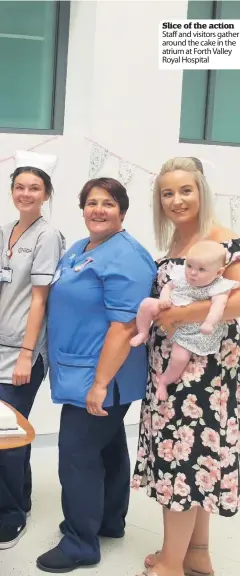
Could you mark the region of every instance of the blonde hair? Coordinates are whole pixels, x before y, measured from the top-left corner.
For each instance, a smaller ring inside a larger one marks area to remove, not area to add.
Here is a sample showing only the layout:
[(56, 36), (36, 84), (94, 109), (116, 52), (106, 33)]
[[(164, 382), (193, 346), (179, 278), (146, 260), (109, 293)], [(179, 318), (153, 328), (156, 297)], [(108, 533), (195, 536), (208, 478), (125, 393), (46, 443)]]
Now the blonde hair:
[(176, 242), (177, 236), (172, 224), (166, 216), (162, 207), (160, 195), (161, 189), (161, 177), (167, 173), (179, 170), (191, 173), (193, 176), (199, 191), (199, 201), (200, 205), (199, 214), (199, 238), (203, 238), (209, 235), (214, 219), (214, 216), (212, 202), (212, 194), (204, 174), (198, 168), (194, 159), (185, 157), (175, 157), (164, 163), (159, 174), (156, 178), (153, 195), (153, 217), (155, 237), (157, 247), (161, 250), (171, 247)]

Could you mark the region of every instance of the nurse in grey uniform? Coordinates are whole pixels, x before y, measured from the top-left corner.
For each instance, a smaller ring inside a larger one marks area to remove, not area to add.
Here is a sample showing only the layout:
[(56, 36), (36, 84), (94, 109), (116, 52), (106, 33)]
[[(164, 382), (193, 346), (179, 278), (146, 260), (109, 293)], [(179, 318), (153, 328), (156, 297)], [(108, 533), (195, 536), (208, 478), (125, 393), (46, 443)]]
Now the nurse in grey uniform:
[[(60, 233), (53, 228), (41, 215), (42, 204), (51, 198), (52, 192), (51, 175), (56, 163), (56, 157), (51, 155), (40, 155), (32, 152), (18, 151), (15, 156), (16, 168), (11, 178), (12, 199), (19, 214), (19, 219), (0, 228), (0, 398), (13, 406), (28, 419), (29, 414), (39, 387), (46, 374), (48, 365), (46, 335), (46, 304), (50, 285), (61, 255), (63, 240)], [(31, 486), (30, 447), (0, 451), (0, 549), (9, 548), (17, 543), (26, 530), (26, 515), (31, 511)]]

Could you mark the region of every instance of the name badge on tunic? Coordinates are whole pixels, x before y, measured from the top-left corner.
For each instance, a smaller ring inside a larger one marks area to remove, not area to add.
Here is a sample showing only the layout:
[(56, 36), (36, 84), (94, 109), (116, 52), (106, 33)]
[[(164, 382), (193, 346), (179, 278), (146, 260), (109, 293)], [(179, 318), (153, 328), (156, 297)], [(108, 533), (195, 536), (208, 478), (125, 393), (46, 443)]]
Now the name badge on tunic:
[(76, 265), (74, 268), (74, 271), (77, 272), (81, 271), (83, 269), (91, 262), (93, 262), (93, 259), (89, 257), (89, 258), (86, 259), (85, 262), (80, 265)]
[(1, 270), (0, 279), (1, 282), (10, 283), (12, 282), (12, 269), (10, 268), (4, 268)]
[(55, 281), (56, 283), (59, 279), (61, 275), (61, 269), (58, 269), (55, 273), (51, 283), (51, 285), (55, 284)]

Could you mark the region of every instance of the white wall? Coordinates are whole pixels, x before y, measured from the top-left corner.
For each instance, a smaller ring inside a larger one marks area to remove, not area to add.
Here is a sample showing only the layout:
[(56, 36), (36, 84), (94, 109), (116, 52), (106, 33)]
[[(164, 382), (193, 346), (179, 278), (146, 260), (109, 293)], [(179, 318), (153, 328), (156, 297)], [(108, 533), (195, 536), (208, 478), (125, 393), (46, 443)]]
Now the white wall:
[[(65, 127), (64, 136), (54, 138), (37, 135), (0, 134), (1, 159), (11, 156), (16, 148), (29, 148), (48, 140), (38, 151), (58, 153), (59, 162), (54, 178), (55, 194), (52, 217), (54, 224), (60, 228), (70, 243), (85, 233), (77, 202), (77, 194), (88, 177), (90, 146), (82, 137), (86, 135), (127, 160), (157, 173), (161, 165), (168, 157), (179, 155), (196, 156), (214, 163), (215, 169), (206, 164), (205, 170), (216, 193), (239, 195), (239, 187), (236, 169), (239, 161), (239, 147), (230, 147), (178, 144), (179, 133), (182, 73), (178, 71), (158, 71), (158, 27), (160, 19), (185, 18), (187, 9), (187, 2), (166, 0), (157, 2), (148, 0), (144, 2), (72, 1), (66, 103)], [(155, 255), (148, 175), (137, 169), (128, 188), (131, 205), (126, 221), (127, 228), (134, 235)], [(50, 403), (48, 381), (41, 388), (32, 415), (32, 420), (38, 433), (54, 432), (58, 429), (59, 408)], [(9, 175), (13, 169), (13, 160), (0, 163), (0, 175), (1, 223), (8, 221), (15, 216), (9, 195)], [(217, 199), (217, 213), (224, 223), (230, 225), (230, 208), (228, 198)], [(118, 162), (113, 157), (108, 159), (101, 173), (117, 177)], [(132, 407), (126, 423), (138, 423), (139, 403)]]

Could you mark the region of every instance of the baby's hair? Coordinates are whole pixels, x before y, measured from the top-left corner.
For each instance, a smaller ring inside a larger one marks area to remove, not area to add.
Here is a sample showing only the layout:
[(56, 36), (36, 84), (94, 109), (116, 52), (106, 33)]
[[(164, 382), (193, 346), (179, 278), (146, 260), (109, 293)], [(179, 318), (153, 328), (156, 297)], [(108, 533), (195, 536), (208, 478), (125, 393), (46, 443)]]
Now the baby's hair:
[(227, 254), (226, 250), (223, 245), (222, 245), (217, 242), (210, 240), (203, 240), (196, 243), (190, 248), (188, 252), (187, 257), (194, 256), (202, 258), (208, 262), (216, 262), (216, 266), (222, 267), (226, 267)]

